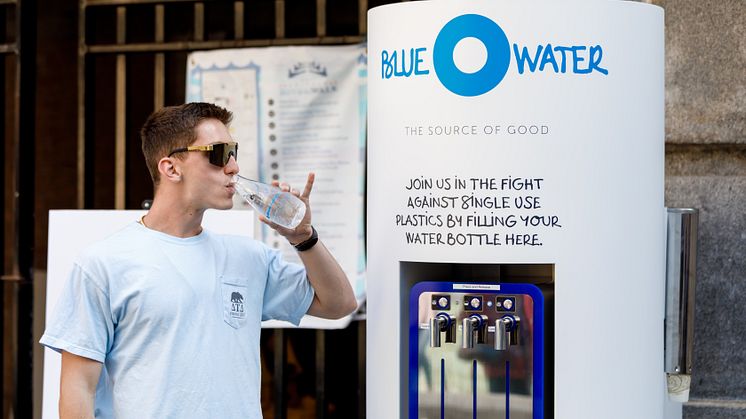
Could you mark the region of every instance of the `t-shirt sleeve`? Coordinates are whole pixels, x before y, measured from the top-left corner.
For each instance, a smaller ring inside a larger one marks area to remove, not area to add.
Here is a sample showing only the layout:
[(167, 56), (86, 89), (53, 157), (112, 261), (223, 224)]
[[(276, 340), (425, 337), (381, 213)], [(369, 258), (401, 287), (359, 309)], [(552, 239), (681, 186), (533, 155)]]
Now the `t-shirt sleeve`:
[(297, 325), (308, 310), (313, 300), (314, 291), (307, 277), (305, 268), (301, 265), (287, 262), (283, 260), (279, 251), (267, 248), (268, 266), (268, 274), (267, 283), (264, 294), (264, 301), (262, 315), (262, 320), (285, 320)]
[(88, 275), (81, 266), (76, 263), (55, 307), (52, 318), (47, 320), (47, 327), (40, 341), (41, 344), (59, 352), (64, 351), (103, 363), (110, 347), (113, 335), (114, 326), (107, 292)]

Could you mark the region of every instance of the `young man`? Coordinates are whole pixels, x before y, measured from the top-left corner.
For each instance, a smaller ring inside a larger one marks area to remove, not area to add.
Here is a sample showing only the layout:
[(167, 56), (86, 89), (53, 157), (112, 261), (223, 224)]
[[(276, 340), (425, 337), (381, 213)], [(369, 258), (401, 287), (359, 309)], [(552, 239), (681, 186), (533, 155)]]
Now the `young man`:
[(213, 234), (200, 227), (205, 209), (231, 209), (234, 190), (231, 179), (239, 170), (236, 160), (237, 147), (228, 133), (232, 113), (213, 104), (197, 103), (161, 109), (150, 116), (141, 130), (143, 152), (156, 189), (151, 210), (142, 218), (107, 239), (90, 247), (78, 258), (57, 307), (55, 317), (40, 342), (62, 353), (60, 418), (261, 418), (259, 350), (260, 320), (281, 319), (297, 324), (304, 314), (327, 318), (340, 318), (356, 309), (356, 299), (345, 275), (312, 228), (309, 198), (315, 176), (311, 173), (302, 193), (281, 185), (305, 201), (306, 215), (297, 228), (287, 229), (259, 217), (297, 248), (304, 266), (283, 262), (278, 252), (247, 238)]

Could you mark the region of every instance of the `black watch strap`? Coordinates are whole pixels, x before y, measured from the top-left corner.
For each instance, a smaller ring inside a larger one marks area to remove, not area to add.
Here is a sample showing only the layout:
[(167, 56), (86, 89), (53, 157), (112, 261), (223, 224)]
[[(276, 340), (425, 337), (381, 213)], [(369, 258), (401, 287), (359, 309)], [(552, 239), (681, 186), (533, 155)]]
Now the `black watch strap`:
[(312, 225), (312, 233), (311, 237), (304, 241), (298, 244), (294, 245), (295, 249), (298, 251), (305, 251), (311, 249), (318, 241), (318, 234), (315, 228)]

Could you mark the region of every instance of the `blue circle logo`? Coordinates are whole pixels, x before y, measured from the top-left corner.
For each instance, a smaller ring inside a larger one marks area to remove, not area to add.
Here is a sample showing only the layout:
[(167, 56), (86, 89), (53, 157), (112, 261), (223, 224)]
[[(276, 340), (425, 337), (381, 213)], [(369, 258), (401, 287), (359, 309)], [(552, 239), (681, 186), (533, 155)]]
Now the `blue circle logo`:
[[(465, 14), (457, 17), (448, 22), (441, 30), (436, 39), (433, 49), (433, 62), (435, 73), (444, 87), (456, 94), (462, 96), (477, 96), (492, 90), (504, 77), (508, 69), (510, 61), (510, 46), (504, 31), (493, 21), (483, 16), (474, 14)], [(483, 43), (487, 51), (487, 60), (483, 67), (475, 73), (466, 73), (458, 69), (453, 59), (453, 53), (456, 46), (461, 40), (470, 37), (476, 38)]]

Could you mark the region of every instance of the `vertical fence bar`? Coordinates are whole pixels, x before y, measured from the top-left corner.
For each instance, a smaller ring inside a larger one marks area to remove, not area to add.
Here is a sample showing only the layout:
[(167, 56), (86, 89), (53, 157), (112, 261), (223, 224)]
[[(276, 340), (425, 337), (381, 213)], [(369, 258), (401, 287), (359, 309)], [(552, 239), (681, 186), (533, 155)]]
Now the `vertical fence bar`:
[(326, 409), (325, 372), (325, 341), (326, 333), (324, 329), (317, 329), (316, 334), (315, 371), (316, 397), (316, 419), (322, 419), (325, 417)]
[(326, 0), (316, 0), (316, 33), (317, 37), (324, 37), (326, 34)]
[(285, 0), (275, 0), (275, 38), (280, 39), (285, 38)]
[(287, 398), (285, 393), (287, 378), (285, 367), (287, 363), (287, 337), (284, 329), (278, 328), (273, 330), (274, 348), (274, 401), (275, 419), (287, 419)]
[(17, 398), (17, 383), (18, 385), (17, 367), (18, 347), (17, 349), (18, 335), (18, 303), (19, 297), (18, 292), (19, 288), (17, 282), (2, 280), (3, 288), (3, 386), (3, 406), (2, 413), (4, 418), (11, 418), (15, 416), (14, 411)]
[(78, 48), (77, 71), (77, 104), (78, 108), (77, 121), (77, 209), (85, 209), (85, 178), (86, 174), (85, 165), (86, 154), (85, 149), (85, 92), (86, 82), (85, 78), (86, 68), (86, 39), (85, 35), (86, 21), (86, 0), (79, 1), (78, 18)]
[(244, 38), (244, 1), (234, 1), (234, 38), (238, 40)]
[(20, 33), (20, 5), (16, 3), (14, 8), (15, 18), (15, 29), (8, 25), (8, 32), (14, 31), (14, 37), (13, 54), (0, 55), (0, 64), (4, 66), (4, 86), (6, 94), (3, 98), (5, 111), (5, 130), (3, 134), (4, 142), (4, 193), (3, 197), (4, 207), (4, 252), (2, 279), (6, 281), (16, 281), (21, 279), (18, 257), (19, 253), (19, 210), (20, 118), (20, 91), (21, 78)]
[(358, 380), (358, 408), (357, 419), (366, 419), (366, 320), (361, 320), (357, 322), (357, 358)]
[(194, 4), (194, 40), (199, 42), (204, 40), (204, 2), (198, 2)]
[[(18, 55), (0, 56), (2, 64), (5, 68), (5, 84), (6, 92), (12, 79), (13, 88), (11, 97), (4, 97), (5, 105), (5, 120), (11, 127), (5, 126), (4, 150), (5, 170), (4, 201), (4, 226), (5, 230), (4, 245), (4, 257), (2, 281), (2, 310), (3, 322), (2, 326), (3, 336), (2, 340), (3, 360), (3, 407), (2, 411), (3, 417), (14, 417), (17, 398), (18, 371), (17, 367), (18, 351), (18, 315), (19, 305), (18, 284), (20, 277), (18, 262), (18, 201), (17, 197), (18, 177), (18, 139), (16, 135), (18, 118), (19, 71), (15, 70), (20, 62)], [(11, 56), (15, 65), (11, 68)]]
[[(165, 53), (155, 53), (154, 70), (154, 110), (160, 109), (164, 106), (165, 88)], [(155, 42), (160, 43), (164, 41), (164, 33), (165, 7), (162, 3), (155, 6)]]
[[(115, 183), (114, 188), (115, 194), (115, 201), (114, 205), (115, 209), (125, 209), (126, 167), (126, 54), (117, 54), (116, 59), (116, 69), (115, 136)], [(117, 44), (124, 44), (126, 41), (126, 8), (123, 6), (118, 6), (116, 10), (117, 14)]]
[(368, 0), (358, 0), (358, 35), (367, 35), (367, 20)]
[[(3, 358), (2, 362), (3, 378), (3, 402), (2, 416), (11, 418), (18, 415), (19, 353), (19, 321), (20, 303), (19, 292), (23, 279), (19, 266), (20, 246), (20, 216), (19, 211), (20, 177), (20, 142), (21, 82), (22, 78), (21, 67), (21, 6), (19, 2), (14, 2), (15, 25), (14, 30), (14, 54), (7, 56), (0, 56), (1, 63), (4, 67), (5, 92), (13, 92), (10, 96), (4, 96), (5, 115), (4, 150), (4, 170), (5, 174), (4, 197), (4, 252), (2, 279), (2, 294), (3, 335), (2, 342)], [(8, 89), (9, 84), (13, 85), (13, 89)], [(9, 24), (7, 30), (12, 29)]]

